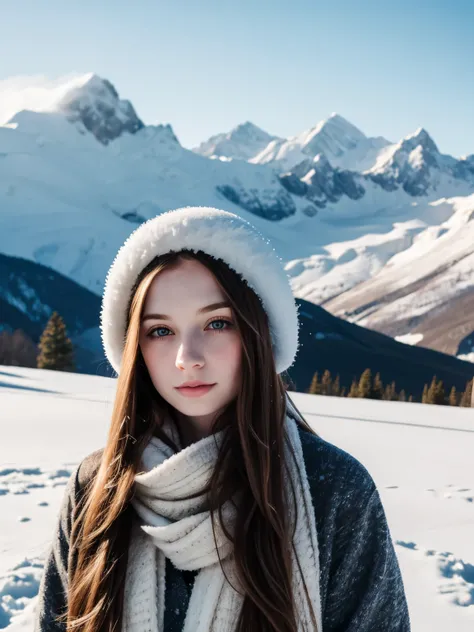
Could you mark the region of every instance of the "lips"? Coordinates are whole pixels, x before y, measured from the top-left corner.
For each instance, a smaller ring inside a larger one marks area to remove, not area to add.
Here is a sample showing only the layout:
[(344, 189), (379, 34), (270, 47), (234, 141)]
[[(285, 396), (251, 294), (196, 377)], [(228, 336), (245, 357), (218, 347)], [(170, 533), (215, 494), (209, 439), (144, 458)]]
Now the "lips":
[(193, 380), (195, 381), (189, 381), (182, 384), (181, 386), (177, 387), (178, 388), (191, 388), (203, 386), (210, 386), (213, 384), (209, 383), (205, 383), (201, 381), (197, 380)]
[(185, 386), (177, 387), (176, 390), (182, 395), (186, 397), (199, 397), (209, 392), (216, 384), (207, 384), (201, 383), (196, 386)]

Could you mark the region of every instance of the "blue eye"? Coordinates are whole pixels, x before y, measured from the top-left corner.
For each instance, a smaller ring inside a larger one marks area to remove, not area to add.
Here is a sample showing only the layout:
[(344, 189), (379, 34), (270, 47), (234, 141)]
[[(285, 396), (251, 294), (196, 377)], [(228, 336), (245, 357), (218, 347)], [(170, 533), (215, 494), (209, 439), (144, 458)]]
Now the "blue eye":
[[(223, 323), (230, 326), (231, 324), (230, 322), (224, 319), (216, 319), (212, 321), (211, 321), (208, 326), (209, 326), (215, 323)], [(227, 328), (225, 327), (220, 327), (217, 329), (212, 329), (215, 331), (221, 331)]]
[[(233, 323), (227, 319), (221, 318), (217, 318), (208, 323), (207, 327), (209, 327), (215, 323), (223, 323), (223, 326), (217, 327), (218, 328), (211, 327), (211, 331), (218, 333), (225, 331), (229, 328), (233, 328)], [(159, 326), (151, 330), (147, 335), (149, 337), (153, 337), (158, 339), (162, 339), (168, 337), (171, 330), (167, 327), (163, 326)], [(158, 335), (154, 336), (155, 332), (159, 332), (160, 331), (164, 331), (169, 332), (165, 335)]]
[(163, 338), (167, 336), (157, 335), (159, 336), (153, 336), (154, 333), (161, 330), (165, 330), (169, 332), (170, 330), (166, 327), (162, 326), (154, 329), (149, 332), (148, 336), (152, 337)]

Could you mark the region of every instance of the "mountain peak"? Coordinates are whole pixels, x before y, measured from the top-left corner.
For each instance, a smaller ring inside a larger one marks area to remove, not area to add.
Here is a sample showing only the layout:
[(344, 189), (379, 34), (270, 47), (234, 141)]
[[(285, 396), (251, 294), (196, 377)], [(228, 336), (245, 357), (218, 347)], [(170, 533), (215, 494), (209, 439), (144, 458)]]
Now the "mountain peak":
[(269, 142), (275, 138), (259, 127), (250, 121), (245, 122), (240, 124), (233, 128), (226, 136), (226, 138), (230, 139), (245, 135), (247, 137), (254, 139), (262, 139), (266, 142)]
[(263, 130), (250, 121), (246, 121), (236, 126), (233, 131), (238, 130), (257, 130), (260, 132), (264, 131)]
[(106, 144), (118, 137), (124, 132), (135, 133), (144, 126), (143, 122), (139, 119), (131, 103), (127, 100), (120, 99), (119, 94), (111, 82), (93, 73), (89, 73), (78, 79), (62, 96), (58, 101), (54, 109), (65, 114), (70, 121), (82, 123), (86, 129), (94, 135), (101, 143)]
[(362, 141), (366, 140), (366, 136), (356, 127), (337, 113), (333, 112), (330, 117), (321, 121), (315, 126), (309, 129), (290, 140), (300, 146), (302, 152), (307, 155), (315, 156), (318, 154), (323, 153), (330, 161), (341, 157), (344, 153), (353, 148)]
[(223, 133), (213, 136), (194, 149), (195, 152), (208, 157), (213, 156), (219, 156), (243, 160), (249, 160), (255, 156), (266, 147), (269, 143), (278, 138), (271, 135), (250, 121), (247, 120), (233, 128), (227, 133)]
[(347, 119), (338, 113), (336, 112), (332, 112), (329, 116), (323, 123), (327, 123), (330, 122), (347, 125), (354, 127)]
[(326, 130), (333, 130), (332, 133), (343, 134), (348, 136), (353, 139), (358, 141), (366, 138), (365, 134), (341, 115), (336, 112), (332, 112), (328, 118), (322, 120), (315, 126), (308, 131), (314, 135)]
[(407, 136), (401, 141), (400, 146), (405, 149), (412, 150), (421, 145), (423, 149), (427, 150), (431, 153), (439, 153), (438, 147), (430, 135), (423, 127), (419, 127), (415, 132)]
[(394, 190), (400, 184), (409, 195), (415, 196), (426, 195), (429, 190), (436, 186), (441, 171), (451, 176), (464, 178), (463, 172), (466, 171), (468, 179), (470, 177), (468, 167), (464, 170), (453, 158), (441, 155), (434, 141), (426, 130), (420, 126), (414, 133), (408, 135), (383, 154), (382, 160), (377, 163), (371, 171), (376, 182), (388, 190)]
[(76, 77), (72, 80), (64, 83), (58, 91), (58, 96), (55, 105), (51, 108), (57, 111), (61, 111), (66, 108), (69, 103), (81, 96), (84, 98), (93, 95), (102, 97), (106, 95), (113, 100), (118, 100), (119, 96), (115, 88), (109, 80), (100, 77), (94, 73), (86, 73)]

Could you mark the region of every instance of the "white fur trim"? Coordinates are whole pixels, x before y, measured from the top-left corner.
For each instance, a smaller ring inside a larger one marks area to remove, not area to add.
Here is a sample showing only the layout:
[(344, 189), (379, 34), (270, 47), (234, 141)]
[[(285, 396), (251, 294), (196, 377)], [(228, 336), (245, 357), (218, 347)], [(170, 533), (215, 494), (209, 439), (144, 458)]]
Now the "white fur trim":
[(184, 249), (200, 250), (223, 260), (246, 280), (259, 297), (268, 315), (277, 373), (281, 373), (293, 364), (298, 348), (298, 308), (293, 296), (288, 276), (285, 271), (280, 258), (271, 244), (253, 225), (237, 215), (222, 210), (206, 207), (186, 207), (158, 215), (142, 224), (132, 233), (119, 250), (107, 274), (102, 301), (101, 318), (101, 329), (102, 341), (106, 356), (118, 375), (120, 369), (126, 328), (126, 310), (132, 288), (140, 272), (157, 255)]

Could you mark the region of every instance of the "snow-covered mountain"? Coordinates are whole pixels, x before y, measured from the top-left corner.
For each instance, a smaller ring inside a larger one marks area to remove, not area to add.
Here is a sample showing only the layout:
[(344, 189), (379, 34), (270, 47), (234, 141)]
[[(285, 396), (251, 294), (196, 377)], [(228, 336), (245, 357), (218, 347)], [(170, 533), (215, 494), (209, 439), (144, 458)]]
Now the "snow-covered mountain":
[[(427, 131), (420, 128), (397, 143), (390, 143), (382, 138), (370, 139), (340, 116), (334, 114), (310, 130), (287, 140), (274, 140), (257, 156), (249, 160), (254, 164), (267, 164), (276, 170), (283, 185), (289, 192), (311, 202), (305, 213), (319, 215), (315, 222), (324, 233), (322, 252), (317, 251), (322, 242), (314, 241), (313, 255), (298, 257), (287, 264), (296, 295), (324, 306), (337, 315), (397, 337), (468, 358), (474, 351), (474, 293), (473, 224), (471, 217), (474, 213), (474, 155), (458, 159), (441, 153)], [(331, 236), (327, 225), (337, 227), (338, 235)], [(347, 231), (351, 237), (346, 243), (344, 235)], [(391, 194), (387, 197), (380, 189)]]
[[(265, 166), (252, 165), (245, 161), (226, 162), (208, 159), (182, 147), (169, 125), (143, 126), (136, 130), (124, 128), (116, 138), (106, 144), (99, 142), (96, 133), (77, 120), (71, 120), (70, 112), (57, 108), (47, 112), (23, 111), (14, 116), (6, 126), (0, 127), (0, 204), (1, 212), (0, 253), (26, 258), (50, 267), (96, 293), (101, 293), (107, 269), (117, 248), (137, 224), (163, 211), (185, 205), (207, 205), (223, 207), (253, 219), (263, 230), (274, 221), (297, 215), (310, 206), (310, 202), (288, 192), (274, 172)], [(75, 90), (73, 95), (65, 95), (63, 103), (75, 102), (77, 94)]]
[[(431, 205), (433, 212), (447, 211), (445, 220), (436, 225), (414, 232), (411, 244), (390, 258), (376, 274), (326, 303), (325, 307), (335, 314), (347, 318), (358, 324), (383, 331), (395, 337), (410, 334), (419, 336), (418, 341), (448, 353), (456, 353), (464, 338), (468, 338), (474, 329), (474, 195), (437, 202)], [(458, 350), (463, 353), (470, 353), (474, 348), (468, 348), (466, 339), (465, 347)]]
[[(107, 144), (121, 135), (125, 132), (134, 133), (144, 127), (144, 123), (138, 117), (130, 101), (120, 99), (118, 94), (113, 85), (107, 80), (103, 79), (92, 73), (76, 76), (71, 79), (65, 79), (63, 83), (55, 86), (49, 90), (49, 97), (45, 98), (43, 93), (41, 103), (36, 102), (32, 93), (31, 106), (27, 108), (30, 122), (33, 112), (40, 113), (57, 114), (57, 120), (65, 119), (74, 124), (80, 133), (90, 132), (103, 144)], [(8, 123), (14, 127), (16, 123), (24, 118), (21, 109)], [(40, 122), (35, 131), (42, 127)], [(38, 121), (42, 120), (41, 116)]]
[[(241, 214), (272, 240), (285, 263), (296, 296), (321, 305), (344, 317), (395, 336), (413, 335), (421, 325), (420, 315), (437, 330), (436, 318), (461, 299), (466, 306), (473, 289), (474, 156), (457, 159), (441, 153), (423, 128), (392, 145), (383, 139), (369, 139), (340, 116), (332, 116), (288, 145), (280, 157), (269, 160), (244, 159), (255, 151), (258, 134), (251, 124), (241, 126), (229, 142), (236, 160), (212, 159), (181, 146), (170, 125), (144, 125), (129, 102), (121, 100), (113, 85), (93, 75), (88, 75), (61, 94), (49, 111), (20, 111), (0, 131), (0, 253), (45, 265), (98, 295), (102, 290), (106, 272), (119, 246), (135, 226), (160, 212), (186, 205), (217, 206)], [(450, 338), (449, 353), (468, 353), (474, 325), (467, 317)], [(227, 141), (222, 137), (208, 152), (215, 158)], [(421, 345), (430, 339), (426, 328), (417, 335)], [(447, 332), (428, 344), (438, 349)], [(454, 323), (455, 312), (447, 319)]]
[[(195, 150), (204, 155), (215, 155), (245, 159), (256, 164), (270, 164), (281, 172), (290, 170), (298, 164), (321, 153), (336, 167), (343, 169), (363, 170), (373, 165), (380, 150), (391, 143), (382, 137), (368, 138), (360, 130), (338, 114), (333, 113), (329, 118), (295, 136), (287, 139), (271, 136), (249, 123), (238, 127), (227, 134), (215, 136)], [(251, 138), (250, 142), (245, 142), (248, 134)], [(246, 145), (243, 149), (242, 144)]]
[(420, 128), (413, 134), (408, 136), (398, 143), (390, 146), (380, 153), (375, 164), (368, 172), (372, 179), (388, 190), (393, 190), (400, 186), (410, 195), (417, 196), (426, 194), (429, 189), (436, 191), (444, 185), (453, 180), (465, 181), (470, 183), (474, 183), (474, 163), (473, 156), (459, 160), (440, 153), (435, 143), (426, 130)]
[(85, 77), (84, 83), (67, 93), (57, 104), (57, 111), (65, 114), (70, 121), (80, 123), (102, 143), (106, 144), (118, 137), (125, 132), (134, 133), (144, 127), (143, 123), (138, 117), (131, 103), (126, 100), (120, 100), (117, 92), (112, 84), (108, 80), (100, 78), (93, 74)]
[(293, 194), (302, 196), (310, 201), (318, 208), (325, 208), (328, 204), (337, 203), (344, 195), (352, 200), (357, 200), (363, 197), (367, 190), (363, 187), (364, 177), (355, 172), (334, 168), (329, 162), (324, 154), (317, 154), (313, 159), (308, 158), (296, 165), (290, 172), (280, 175), (280, 180), (285, 188)]
[(272, 136), (252, 123), (248, 121), (237, 126), (229, 132), (216, 135), (204, 142), (194, 149), (195, 152), (206, 157), (214, 157), (245, 160), (249, 160), (261, 152), (270, 142), (282, 140), (277, 137)]
[[(391, 143), (382, 137), (368, 138), (357, 128), (335, 112), (327, 119), (322, 121), (312, 128), (289, 139), (274, 138), (255, 156), (256, 137), (262, 131), (250, 123), (246, 123), (227, 134), (215, 136), (194, 151), (211, 157), (247, 159), (251, 164), (266, 164), (271, 166), (289, 192), (306, 198), (319, 209), (334, 203), (344, 196), (354, 199), (361, 199), (373, 183), (389, 192), (402, 188), (409, 195), (415, 197), (433, 192), (451, 196), (468, 192), (474, 180), (474, 156), (458, 159), (440, 153), (435, 143), (426, 130), (420, 128), (397, 143)], [(269, 136), (263, 131), (262, 140)], [(461, 188), (467, 181), (468, 187)]]

